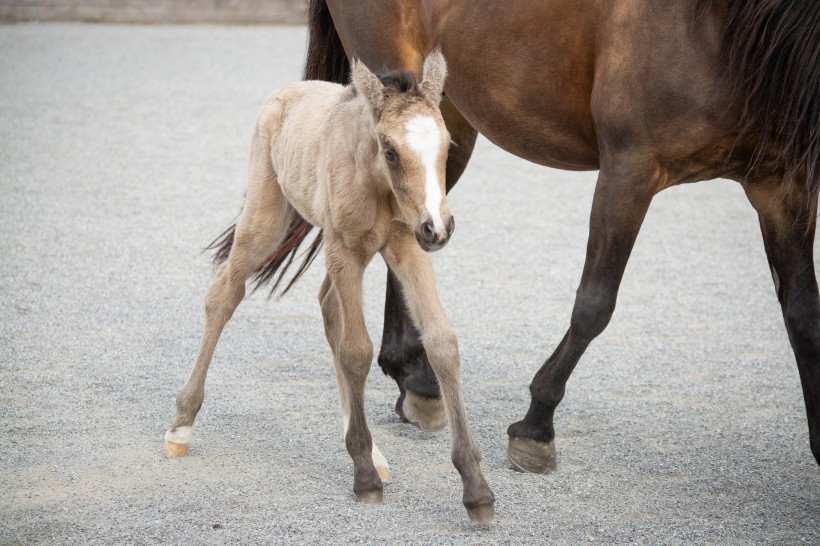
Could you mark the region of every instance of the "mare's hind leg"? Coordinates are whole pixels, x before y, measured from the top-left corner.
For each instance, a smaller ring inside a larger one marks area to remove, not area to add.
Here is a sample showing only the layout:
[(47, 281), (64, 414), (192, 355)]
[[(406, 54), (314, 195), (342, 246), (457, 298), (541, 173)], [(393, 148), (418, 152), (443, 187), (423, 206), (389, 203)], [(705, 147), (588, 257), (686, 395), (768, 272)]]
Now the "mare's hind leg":
[(494, 514), (494, 496), (483, 475), (480, 466), (480, 453), (474, 442), (469, 428), (460, 385), (460, 361), (456, 337), (447, 319), (438, 297), (430, 258), (419, 246), (410, 228), (404, 225), (394, 223), (388, 242), (383, 252), (383, 256), (401, 282), (413, 322), (418, 328), (431, 365), (438, 380), (450, 427), (452, 447), (452, 461), (461, 476), (463, 484), (463, 503), (471, 520), (483, 523), (492, 521)]
[(345, 443), (354, 465), (354, 492), (359, 500), (366, 503), (382, 503), (383, 484), (374, 464), (372, 438), (366, 422), (364, 408), (364, 389), (373, 354), (373, 346), (366, 329), (361, 304), (361, 285), (364, 268), (370, 257), (364, 257), (361, 253), (348, 250), (329, 232), (325, 232), (327, 274), (332, 286), (328, 286), (322, 304), (326, 333), (333, 352), (337, 373), (343, 410), (347, 412)]
[(269, 160), (268, 149), (269, 136), (260, 131), (255, 137), (252, 150), (249, 187), (245, 205), (236, 226), (229, 256), (226, 262), (220, 266), (205, 299), (205, 327), (195, 364), (188, 379), (178, 394), (176, 402), (176, 416), (170, 428), (165, 435), (165, 452), (168, 457), (185, 456), (192, 442), (192, 429), (194, 421), (203, 401), (205, 380), (214, 349), (224, 327), (245, 295), (245, 281), (275, 250), (286, 230), (292, 210), (281, 192)]
[[(341, 325), (341, 318), (339, 314), (338, 297), (330, 279), (326, 275), (319, 294), (319, 300), (322, 311), (326, 336), (334, 357), (334, 364), (336, 368), (336, 376), (338, 385), (343, 421), (343, 439), (347, 436), (350, 420), (350, 405), (348, 397), (348, 386), (343, 372), (339, 367), (336, 357), (338, 344), (342, 336)], [(378, 474), (384, 483), (390, 480), (389, 464), (374, 441), (372, 445), (372, 460)]]
[[(400, 392), (396, 405), (396, 411), (400, 417), (427, 431), (437, 430), (446, 425), (446, 419), (437, 382), (422, 344), (418, 332), (408, 314), (399, 284), (392, 272), (388, 271), (388, 276), (385, 300), (384, 327), (378, 362), (383, 371), (397, 382)], [(445, 94), (440, 105), (443, 117), (454, 144), (449, 153), (446, 168), (446, 188), (448, 192), (456, 183), (466, 167), (476, 142), (477, 132), (455, 108)]]
[(813, 258), (813, 248), (816, 226), (816, 217), (811, 213), (809, 205), (811, 198), (807, 193), (800, 202), (781, 200), (776, 191), (776, 185), (773, 181), (745, 184), (744, 188), (750, 201), (758, 213), (766, 252), (789, 338), (797, 363), (805, 401), (810, 437), (810, 447), (815, 458), (820, 465), (820, 299)]
[(530, 386), (532, 399), (529, 410), (524, 419), (511, 425), (508, 429), (509, 441), (508, 458), (516, 468), (533, 473), (546, 473), (555, 469), (557, 464), (554, 442), (553, 414), (565, 391), (565, 386), (575, 366), (592, 340), (604, 331), (614, 311), (617, 294), (627, 261), (656, 188), (656, 180), (651, 173), (658, 171), (648, 166), (641, 167), (628, 161), (615, 162), (610, 158), (602, 167), (594, 194), (586, 259), (571, 318), (570, 327), (555, 351), (536, 374)]

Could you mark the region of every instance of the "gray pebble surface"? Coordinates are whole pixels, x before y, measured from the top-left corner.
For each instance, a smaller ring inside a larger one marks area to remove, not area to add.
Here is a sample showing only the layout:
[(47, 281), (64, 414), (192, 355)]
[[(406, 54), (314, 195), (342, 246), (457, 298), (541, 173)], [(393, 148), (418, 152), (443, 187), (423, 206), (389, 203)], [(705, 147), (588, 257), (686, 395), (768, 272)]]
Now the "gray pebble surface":
[[(258, 108), (273, 89), (300, 78), (306, 42), (305, 27), (133, 26), (66, 24), (0, 25), (0, 298), (0, 544), (386, 543), (393, 544), (565, 544), (820, 543), (820, 471), (811, 454), (799, 378), (771, 281), (755, 215), (737, 184), (722, 180), (675, 188), (656, 196), (627, 268), (614, 319), (579, 363), (555, 419), (560, 470), (546, 477), (513, 472), (506, 458), (506, 427), (526, 412), (530, 379), (565, 333), (583, 263), (595, 174), (552, 170), (525, 162), (480, 139), (468, 169), (449, 199), (458, 226), (451, 244), (433, 256), (441, 298), (459, 338), (465, 399), (487, 479), (497, 496), (495, 524), (480, 526), (469, 523), (461, 503), (460, 479), (450, 463), (448, 432), (425, 433), (401, 422), (392, 410), (398, 390), (374, 363), (368, 382), (367, 413), (374, 438), (392, 466), (383, 506), (367, 506), (353, 500), (351, 462), (344, 447), (334, 374), (316, 297), (323, 274), (321, 259), (282, 300), (255, 293), (242, 303), (217, 347), (190, 453), (185, 459), (165, 460), (161, 439), (174, 414), (174, 398), (192, 366), (203, 324), (202, 301), (213, 271), (201, 248), (231, 222), (242, 206), (250, 137)], [(375, 346), (380, 344), (385, 267), (376, 259), (365, 277), (365, 314)]]

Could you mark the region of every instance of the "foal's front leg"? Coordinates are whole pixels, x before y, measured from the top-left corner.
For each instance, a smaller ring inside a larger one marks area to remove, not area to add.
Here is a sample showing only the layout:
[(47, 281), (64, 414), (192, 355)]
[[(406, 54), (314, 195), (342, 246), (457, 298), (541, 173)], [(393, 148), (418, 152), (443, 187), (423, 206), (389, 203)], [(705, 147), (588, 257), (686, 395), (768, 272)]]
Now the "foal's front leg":
[[(341, 317), (339, 309), (338, 296), (329, 276), (326, 276), (319, 293), (319, 300), (322, 310), (326, 337), (333, 353), (340, 399), (340, 403), (343, 417), (343, 438), (346, 438), (349, 429), (350, 419), (350, 404), (348, 398), (348, 388), (344, 373), (339, 366), (336, 357), (338, 344), (343, 337)], [(383, 482), (389, 481), (390, 474), (388, 462), (374, 441), (372, 445), (372, 460), (379, 476)]]
[(366, 503), (381, 503), (383, 486), (381, 478), (374, 465), (374, 452), (372, 438), (366, 422), (364, 408), (364, 387), (373, 356), (373, 346), (366, 329), (361, 304), (361, 285), (364, 268), (370, 257), (365, 258), (361, 253), (346, 248), (328, 232), (325, 236), (326, 246), (326, 263), (329, 281), (323, 287), (322, 307), (326, 333), (332, 350), (337, 372), (343, 411), (347, 416), (345, 443), (354, 465), (354, 492), (359, 500)]
[(464, 488), (463, 501), (471, 520), (483, 523), (492, 521), (494, 514), (494, 496), (481, 472), (479, 451), (473, 440), (468, 424), (460, 386), (460, 362), (456, 338), (438, 298), (430, 257), (419, 247), (410, 228), (406, 225), (394, 222), (388, 243), (383, 252), (384, 258), (401, 283), (412, 319), (421, 334), (421, 339), (432, 367), (438, 380), (450, 427), (452, 446), (452, 460), (462, 479)]

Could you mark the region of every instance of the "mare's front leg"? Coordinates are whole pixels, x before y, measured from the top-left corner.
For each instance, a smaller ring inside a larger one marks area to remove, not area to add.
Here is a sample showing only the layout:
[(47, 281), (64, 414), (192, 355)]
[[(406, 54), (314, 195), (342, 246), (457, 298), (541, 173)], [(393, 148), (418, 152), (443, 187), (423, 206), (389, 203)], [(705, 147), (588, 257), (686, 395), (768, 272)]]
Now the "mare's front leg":
[(817, 196), (806, 192), (801, 199), (783, 200), (777, 189), (777, 180), (751, 182), (743, 185), (748, 197), (758, 213), (766, 252), (789, 338), (796, 359), (802, 386), (807, 415), (811, 450), (816, 460), (820, 465), (820, 298), (814, 265), (813, 249), (816, 227), (816, 218), (809, 207), (813, 199), (816, 204)]
[(366, 422), (364, 407), (364, 389), (373, 354), (373, 346), (366, 330), (361, 303), (361, 286), (364, 269), (371, 256), (363, 256), (361, 250), (350, 250), (327, 229), (325, 235), (327, 276), (329, 280), (323, 285), (322, 306), (326, 334), (333, 353), (345, 422), (345, 444), (354, 464), (354, 492), (358, 500), (367, 503), (381, 503), (383, 498), (383, 483), (374, 464), (374, 449), (371, 435)]
[(460, 384), (460, 363), (456, 337), (447, 319), (438, 297), (430, 258), (419, 246), (410, 228), (394, 221), (388, 242), (383, 252), (384, 258), (401, 283), (412, 319), (420, 333), (422, 342), (439, 383), (450, 427), (452, 444), (452, 460), (462, 479), (463, 485), (463, 501), (471, 520), (479, 522), (491, 522), (494, 516), (494, 496), (481, 472), (479, 451), (473, 440), (468, 424)]
[(656, 169), (648, 165), (641, 165), (626, 158), (602, 158), (602, 164), (593, 200), (586, 260), (572, 313), (570, 327), (557, 348), (537, 373), (530, 386), (531, 402), (529, 410), (524, 419), (511, 425), (508, 429), (509, 440), (508, 455), (510, 462), (518, 469), (535, 473), (546, 473), (555, 469), (557, 464), (554, 442), (553, 414), (565, 391), (565, 386), (574, 368), (591, 341), (606, 329), (615, 308), (617, 294), (627, 261), (652, 198), (657, 188)]
[[(438, 430), (446, 424), (446, 417), (440, 398), (440, 391), (417, 330), (409, 316), (399, 283), (392, 272), (388, 272), (382, 341), (378, 362), (383, 371), (397, 382), (400, 392), (395, 411), (404, 419), (427, 431)], [(452, 139), (453, 145), (449, 151), (446, 168), (446, 188), (448, 192), (457, 182), (467, 165), (475, 145), (477, 132), (462, 116), (445, 94), (440, 105), (442, 115)]]

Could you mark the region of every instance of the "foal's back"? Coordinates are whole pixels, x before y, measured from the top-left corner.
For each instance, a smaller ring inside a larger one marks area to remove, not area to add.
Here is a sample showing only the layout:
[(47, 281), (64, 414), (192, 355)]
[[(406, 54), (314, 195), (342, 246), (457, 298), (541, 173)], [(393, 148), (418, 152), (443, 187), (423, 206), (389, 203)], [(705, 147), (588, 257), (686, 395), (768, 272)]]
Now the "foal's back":
[(308, 221), (315, 226), (324, 227), (332, 218), (334, 197), (334, 182), (345, 186), (342, 191), (350, 196), (363, 184), (353, 184), (353, 179), (369, 175), (359, 168), (367, 159), (369, 149), (361, 150), (361, 145), (372, 147), (375, 143), (366, 122), (367, 106), (350, 85), (346, 86), (322, 81), (303, 81), (281, 88), (269, 97), (260, 113), (257, 130), (269, 133), (270, 157), (277, 181), (289, 203)]

